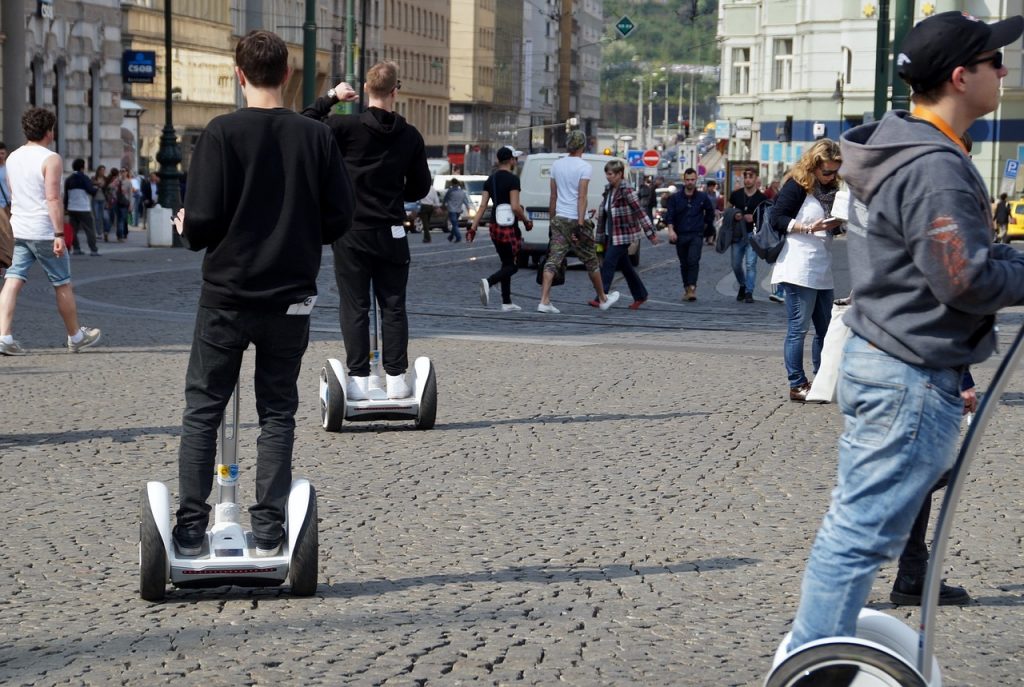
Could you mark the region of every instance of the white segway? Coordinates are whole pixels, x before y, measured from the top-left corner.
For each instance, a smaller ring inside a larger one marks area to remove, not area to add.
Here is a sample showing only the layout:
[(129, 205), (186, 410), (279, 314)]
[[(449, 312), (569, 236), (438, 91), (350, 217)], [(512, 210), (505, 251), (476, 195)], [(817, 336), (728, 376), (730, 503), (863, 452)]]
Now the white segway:
[(807, 644), (790, 653), (787, 649), (792, 634), (786, 634), (775, 655), (772, 669), (765, 681), (766, 687), (808, 687), (830, 685), (848, 685), (858, 687), (942, 687), (940, 666), (934, 656), (935, 615), (952, 521), (979, 440), (1023, 352), (1024, 327), (1022, 327), (1003, 359), (969, 427), (950, 475), (935, 531), (932, 551), (922, 598), (920, 631), (916, 632), (897, 618), (869, 609), (862, 609), (858, 619), (856, 637), (828, 637)]
[(318, 568), (318, 532), (316, 495), (313, 487), (306, 478), (292, 481), (286, 508), (285, 539), (277, 556), (256, 558), (254, 536), (239, 523), (240, 508), (236, 500), (239, 469), (237, 464), (239, 417), (239, 388), (236, 384), (233, 402), (231, 429), (228, 437), (227, 412), (221, 425), (220, 436), (221, 463), (216, 466), (218, 497), (214, 512), (214, 523), (207, 532), (199, 556), (180, 557), (172, 540), (170, 492), (163, 482), (151, 481), (142, 489), (139, 555), (140, 567), (140, 594), (143, 599), (156, 602), (165, 598), (167, 582), (179, 588), (197, 588), (230, 585), (254, 587), (280, 585), (290, 578), (291, 593), (297, 596), (310, 596), (316, 591)]
[(340, 432), (344, 420), (355, 421), (396, 420), (413, 419), (416, 429), (428, 430), (434, 427), (437, 407), (437, 392), (434, 368), (429, 358), (424, 356), (416, 358), (412, 368), (406, 374), (406, 380), (413, 392), (410, 397), (402, 399), (389, 399), (385, 387), (385, 375), (382, 367), (379, 343), (381, 339), (380, 315), (371, 285), (371, 365), (368, 398), (364, 400), (349, 400), (346, 395), (348, 376), (344, 362), (334, 358), (329, 359), (320, 372), (319, 393), (322, 427), (330, 432)]

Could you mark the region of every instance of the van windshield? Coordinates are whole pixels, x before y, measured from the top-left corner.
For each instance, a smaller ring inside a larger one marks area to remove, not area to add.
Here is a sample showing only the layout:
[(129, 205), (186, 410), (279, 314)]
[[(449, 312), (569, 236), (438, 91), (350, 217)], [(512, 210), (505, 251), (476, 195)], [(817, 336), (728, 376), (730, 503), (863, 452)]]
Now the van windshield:
[(485, 180), (467, 180), (463, 181), (466, 192), (472, 195), (477, 195), (482, 193), (484, 189)]

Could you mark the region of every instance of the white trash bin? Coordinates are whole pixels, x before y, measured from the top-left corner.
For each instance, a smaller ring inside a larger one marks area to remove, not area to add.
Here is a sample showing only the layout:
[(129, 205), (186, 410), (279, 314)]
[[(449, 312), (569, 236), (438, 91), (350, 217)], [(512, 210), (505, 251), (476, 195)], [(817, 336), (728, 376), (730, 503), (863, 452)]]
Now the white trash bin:
[(159, 205), (156, 205), (148, 209), (148, 214), (147, 237), (148, 245), (152, 247), (169, 247), (173, 246), (173, 233), (174, 229), (171, 223), (172, 211)]

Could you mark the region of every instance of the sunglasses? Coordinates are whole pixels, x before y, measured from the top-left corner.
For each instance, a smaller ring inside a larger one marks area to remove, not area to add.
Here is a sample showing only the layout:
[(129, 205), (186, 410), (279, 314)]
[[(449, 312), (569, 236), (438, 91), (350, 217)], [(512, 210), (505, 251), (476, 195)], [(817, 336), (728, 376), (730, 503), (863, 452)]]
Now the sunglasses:
[(997, 51), (992, 55), (970, 61), (963, 66), (969, 67), (991, 61), (993, 69), (998, 70), (1003, 67), (1003, 55), (1001, 51)]

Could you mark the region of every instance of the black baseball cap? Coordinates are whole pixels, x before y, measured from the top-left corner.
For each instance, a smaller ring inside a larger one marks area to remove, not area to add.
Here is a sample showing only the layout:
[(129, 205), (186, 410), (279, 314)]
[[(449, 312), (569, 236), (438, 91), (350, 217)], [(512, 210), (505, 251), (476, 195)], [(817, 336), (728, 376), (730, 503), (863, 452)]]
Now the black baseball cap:
[(497, 151), (496, 156), (498, 162), (502, 162), (510, 160), (515, 157), (515, 151), (506, 146), (501, 148)]
[(1024, 17), (1018, 15), (990, 24), (981, 21), (966, 12), (958, 11), (949, 11), (934, 15), (921, 21), (908, 32), (901, 45), (896, 60), (896, 68), (900, 77), (912, 87), (915, 92), (927, 92), (942, 84), (958, 66), (964, 66), (979, 54), (1006, 46), (1016, 41), (1024, 32)]

